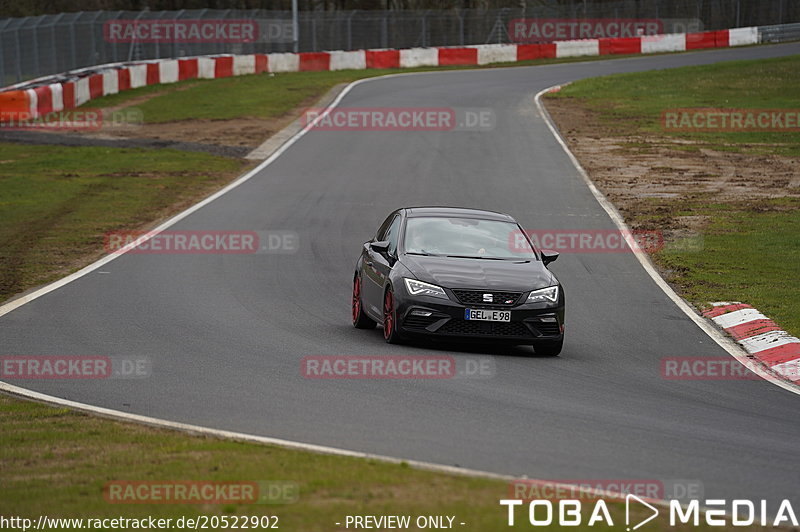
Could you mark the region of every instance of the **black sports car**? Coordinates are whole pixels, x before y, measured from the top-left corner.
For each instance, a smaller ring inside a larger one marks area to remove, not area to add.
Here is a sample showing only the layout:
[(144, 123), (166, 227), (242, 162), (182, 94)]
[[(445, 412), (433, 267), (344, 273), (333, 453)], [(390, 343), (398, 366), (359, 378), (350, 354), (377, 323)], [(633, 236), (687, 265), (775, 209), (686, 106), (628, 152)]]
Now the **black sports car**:
[(509, 215), (480, 210), (446, 207), (415, 207), (398, 209), (389, 215), (377, 231), (375, 238), (365, 243), (355, 268), (352, 299), (352, 321), (356, 328), (371, 329), (381, 322), (385, 340), (392, 344), (405, 337), (420, 336), (448, 338), (489, 339), (496, 342), (533, 345), (537, 354), (558, 355), (562, 348), (564, 336), (564, 292), (559, 282), (546, 266), (558, 257), (558, 253), (536, 249), (514, 219)]

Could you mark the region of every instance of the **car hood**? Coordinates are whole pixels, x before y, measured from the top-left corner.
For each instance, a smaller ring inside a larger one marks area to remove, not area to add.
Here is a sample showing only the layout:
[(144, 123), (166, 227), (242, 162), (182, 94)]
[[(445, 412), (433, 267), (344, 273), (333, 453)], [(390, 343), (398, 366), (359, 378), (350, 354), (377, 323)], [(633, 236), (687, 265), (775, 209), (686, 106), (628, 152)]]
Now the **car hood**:
[(482, 289), (489, 289), (515, 291), (524, 291), (551, 286), (557, 283), (555, 277), (540, 261), (534, 260), (528, 261), (496, 260), (410, 255), (404, 255), (400, 261), (417, 279), (447, 288)]

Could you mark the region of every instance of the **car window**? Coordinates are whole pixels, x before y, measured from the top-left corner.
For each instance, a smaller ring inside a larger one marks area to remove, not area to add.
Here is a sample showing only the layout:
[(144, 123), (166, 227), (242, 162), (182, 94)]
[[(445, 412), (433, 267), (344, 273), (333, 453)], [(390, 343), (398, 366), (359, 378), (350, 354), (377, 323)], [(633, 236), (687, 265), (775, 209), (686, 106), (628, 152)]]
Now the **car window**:
[(513, 222), (455, 217), (419, 217), (407, 219), (404, 241), (404, 250), (409, 253), (494, 259), (536, 259), (535, 253), (525, 239), (526, 246), (521, 248), (515, 245), (514, 237), (520, 232), (519, 226)]
[(381, 241), (386, 239), (386, 234), (388, 230), (390, 225), (394, 220), (398, 216), (397, 213), (391, 213), (385, 220), (381, 225), (376, 234), (375, 240)]
[(393, 220), (387, 230), (384, 239), (385, 240), (389, 241), (388, 253), (391, 255), (396, 255), (397, 246), (398, 246), (401, 218), (398, 214)]

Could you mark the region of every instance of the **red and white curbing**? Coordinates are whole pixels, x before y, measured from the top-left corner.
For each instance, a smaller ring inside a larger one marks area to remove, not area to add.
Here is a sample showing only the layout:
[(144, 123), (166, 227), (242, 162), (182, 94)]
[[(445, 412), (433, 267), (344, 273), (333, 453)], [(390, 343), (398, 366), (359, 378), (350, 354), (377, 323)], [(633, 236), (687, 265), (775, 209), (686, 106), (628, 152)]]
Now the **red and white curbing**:
[(321, 71), (402, 68), (461, 65), (483, 65), (495, 63), (508, 63), (545, 58), (560, 58), (617, 54), (643, 54), (750, 45), (758, 43), (758, 29), (753, 27), (708, 32), (565, 41), (542, 44), (493, 44), (452, 47), (317, 52), (206, 56), (103, 65), (56, 76), (51, 76), (15, 85), (0, 91), (0, 122), (34, 118), (77, 107), (92, 99), (144, 86), (199, 78), (208, 79), (267, 72)]
[(790, 335), (773, 321), (750, 305), (738, 302), (715, 302), (711, 308), (703, 312), (704, 316), (710, 319), (727, 332), (744, 348), (753, 359), (763, 364), (777, 375), (790, 382), (800, 385), (800, 375), (797, 370), (800, 366), (800, 339)]

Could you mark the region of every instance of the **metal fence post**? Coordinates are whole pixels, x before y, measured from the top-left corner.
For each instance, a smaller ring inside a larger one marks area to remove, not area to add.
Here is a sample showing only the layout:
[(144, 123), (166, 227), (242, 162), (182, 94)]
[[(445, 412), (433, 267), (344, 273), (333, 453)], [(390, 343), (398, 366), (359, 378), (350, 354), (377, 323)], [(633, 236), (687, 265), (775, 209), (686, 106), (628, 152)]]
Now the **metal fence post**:
[(352, 10), (350, 14), (347, 19), (347, 50), (353, 50), (352, 41), (352, 18), (358, 10)]
[(292, 0), (292, 13), (293, 49), (294, 53), (298, 53), (299, 49), (299, 23), (298, 4), (298, 0)]
[(76, 20), (80, 19), (83, 13), (81, 10), (71, 21), (70, 24), (70, 43), (71, 63), (66, 70), (72, 70), (76, 68), (77, 62), (76, 39)]
[(16, 56), (16, 81), (18, 82), (22, 81), (22, 73), (21, 66), (22, 68), (21, 52), (20, 31), (19, 29), (21, 25), (18, 25), (15, 30), (15, 34)]
[(312, 16), (311, 20), (312, 40), (312, 51), (318, 51), (317, 48), (316, 22), (316, 18)]
[[(7, 82), (5, 76), (5, 54), (0, 53), (0, 86), (5, 86)], [(5, 23), (0, 28), (0, 38), (5, 32), (5, 28), (11, 23), (12, 19), (6, 19)]]
[[(172, 52), (173, 57), (179, 57), (183, 55), (179, 49), (179, 44), (175, 38), (173, 41), (173, 54)], [(175, 14), (172, 19), (176, 21), (180, 19), (182, 15), (185, 11), (185, 9), (182, 9)]]
[[(116, 63), (118, 60), (118, 53), (117, 49), (118, 47), (117, 43), (114, 43), (109, 40), (105, 42), (106, 46), (110, 47), (111, 51), (112, 61)], [(106, 21), (111, 20), (118, 19), (122, 15), (123, 11), (117, 11), (115, 15), (110, 19), (106, 19)], [(103, 33), (104, 40), (105, 38), (105, 30)]]
[(422, 44), (421, 42), (422, 47), (427, 47), (427, 15), (428, 11), (426, 9), (422, 15), (421, 21), (422, 23)]
[(741, 27), (740, 22), (740, 0), (736, 0), (736, 28)]
[(89, 24), (89, 36), (91, 47), (91, 56), (90, 64), (97, 64), (98, 58), (96, 43), (95, 34), (95, 24), (97, 20), (102, 13), (102, 11), (97, 11), (92, 19)]
[(31, 29), (31, 34), (34, 36), (32, 44), (33, 49), (33, 53), (34, 73), (35, 71), (34, 77), (37, 77), (41, 75), (39, 51), (39, 35), (38, 33), (39, 27), (42, 21), (46, 16), (41, 16), (37, 18), (35, 23)]
[(58, 69), (58, 61), (56, 44), (56, 25), (60, 19), (65, 15), (62, 13), (57, 15), (50, 25), (51, 29), (51, 36), (52, 42), (51, 49), (52, 67), (50, 70), (51, 72)]

